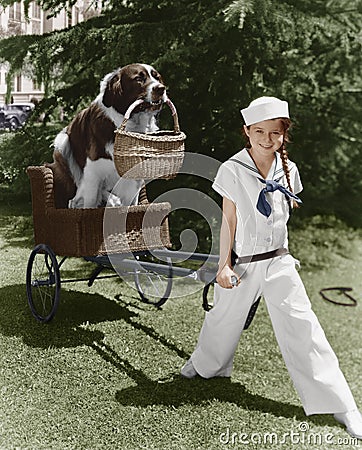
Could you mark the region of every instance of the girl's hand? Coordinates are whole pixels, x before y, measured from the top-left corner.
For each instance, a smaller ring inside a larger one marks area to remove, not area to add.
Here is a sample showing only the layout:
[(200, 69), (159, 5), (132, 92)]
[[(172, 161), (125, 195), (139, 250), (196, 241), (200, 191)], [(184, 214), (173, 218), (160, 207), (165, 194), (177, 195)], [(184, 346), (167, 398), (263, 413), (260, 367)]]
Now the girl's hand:
[[(239, 285), (240, 281), (239, 276), (229, 267), (231, 266), (226, 265), (217, 273), (216, 280), (219, 285), (224, 288), (230, 289), (235, 286)], [(235, 278), (236, 280), (236, 285), (235, 282)]]

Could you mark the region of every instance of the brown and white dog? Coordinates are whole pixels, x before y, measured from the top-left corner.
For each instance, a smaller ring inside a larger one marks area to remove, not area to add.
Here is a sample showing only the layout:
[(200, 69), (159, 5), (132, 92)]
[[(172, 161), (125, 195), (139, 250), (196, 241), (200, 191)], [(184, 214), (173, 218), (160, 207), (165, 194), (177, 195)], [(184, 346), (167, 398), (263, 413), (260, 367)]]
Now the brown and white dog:
[(116, 205), (126, 205), (137, 204), (139, 190), (143, 184), (143, 180), (135, 180), (120, 178), (113, 163), (113, 151), (115, 132), (122, 122), (126, 111), (131, 104), (138, 99), (144, 99), (145, 103), (136, 108), (127, 123), (126, 130), (143, 133), (157, 131), (156, 117), (161, 108), (163, 103), (167, 100), (166, 89), (160, 75), (152, 66), (144, 64), (130, 64), (107, 75), (102, 80), (99, 94), (89, 107), (78, 113), (68, 127), (58, 134), (54, 142), (53, 163), (46, 165), (53, 170), (54, 178), (55, 204), (57, 208), (90, 208), (104, 205), (107, 201), (111, 192)]

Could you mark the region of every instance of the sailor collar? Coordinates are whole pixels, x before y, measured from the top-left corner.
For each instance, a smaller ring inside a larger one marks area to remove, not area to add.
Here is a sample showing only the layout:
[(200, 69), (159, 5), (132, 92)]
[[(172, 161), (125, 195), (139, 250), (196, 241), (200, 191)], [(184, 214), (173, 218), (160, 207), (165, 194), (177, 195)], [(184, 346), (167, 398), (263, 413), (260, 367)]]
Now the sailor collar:
[[(245, 168), (249, 173), (253, 175), (259, 179), (263, 177), (259, 171), (251, 155), (246, 148), (245, 148), (228, 160), (238, 164)], [(268, 179), (278, 181), (284, 176), (284, 172), (281, 159), (279, 153), (275, 152), (275, 159), (268, 174)], [(291, 168), (290, 164), (289, 166), (290, 170)], [(288, 164), (290, 163), (288, 160)]]

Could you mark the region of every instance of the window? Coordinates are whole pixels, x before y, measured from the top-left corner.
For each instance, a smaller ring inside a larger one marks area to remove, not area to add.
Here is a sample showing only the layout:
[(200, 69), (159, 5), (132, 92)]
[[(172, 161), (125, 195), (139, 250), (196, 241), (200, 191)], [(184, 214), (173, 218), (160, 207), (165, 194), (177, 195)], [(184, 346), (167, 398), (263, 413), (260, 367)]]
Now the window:
[(9, 7), (9, 18), (10, 20), (14, 20), (20, 22), (21, 20), (21, 4), (22, 3), (19, 2), (15, 3)]
[(14, 89), (18, 92), (21, 92), (22, 90), (22, 77), (21, 75), (17, 75), (15, 79), (15, 85), (16, 89)]
[(15, 6), (14, 4), (10, 6), (9, 11), (9, 19), (14, 20), (15, 18)]
[(41, 9), (39, 5), (35, 2), (33, 2), (32, 7), (32, 18), (35, 19), (41, 19)]
[(21, 4), (22, 3), (18, 2), (14, 5), (16, 6), (15, 13), (15, 20), (19, 21), (20, 23), (21, 19)]
[(41, 86), (39, 85), (35, 79), (33, 79), (32, 82), (33, 86), (33, 90), (35, 91), (39, 91), (41, 90)]
[(79, 9), (77, 6), (75, 6), (73, 12), (73, 19), (72, 24), (74, 25), (78, 24), (80, 20), (79, 18), (80, 14)]
[(41, 24), (39, 20), (37, 19), (33, 20), (32, 21), (32, 34), (41, 34)]

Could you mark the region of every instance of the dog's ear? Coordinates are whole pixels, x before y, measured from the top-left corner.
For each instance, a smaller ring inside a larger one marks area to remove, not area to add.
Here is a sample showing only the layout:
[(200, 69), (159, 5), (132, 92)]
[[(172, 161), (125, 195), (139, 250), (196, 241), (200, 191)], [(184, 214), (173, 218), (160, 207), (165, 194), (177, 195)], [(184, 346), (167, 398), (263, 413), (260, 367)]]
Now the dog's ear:
[(105, 80), (106, 85), (105, 87), (102, 101), (105, 106), (108, 107), (114, 106), (115, 102), (115, 97), (117, 98), (122, 95), (123, 92), (121, 79), (122, 75), (122, 71), (118, 71), (112, 75), (108, 80)]
[(161, 74), (157, 72), (157, 76), (156, 78), (159, 83), (165, 86), (166, 85), (161, 75), (159, 75)]

